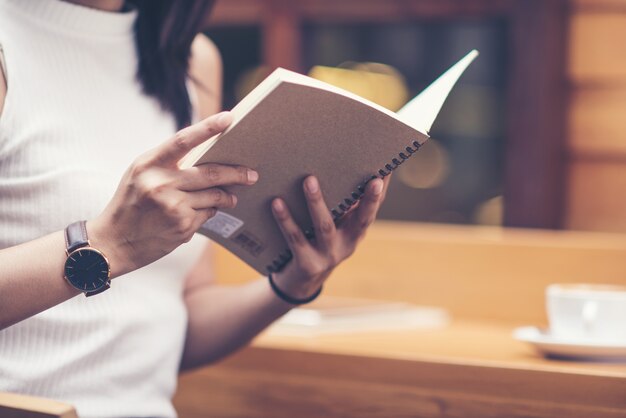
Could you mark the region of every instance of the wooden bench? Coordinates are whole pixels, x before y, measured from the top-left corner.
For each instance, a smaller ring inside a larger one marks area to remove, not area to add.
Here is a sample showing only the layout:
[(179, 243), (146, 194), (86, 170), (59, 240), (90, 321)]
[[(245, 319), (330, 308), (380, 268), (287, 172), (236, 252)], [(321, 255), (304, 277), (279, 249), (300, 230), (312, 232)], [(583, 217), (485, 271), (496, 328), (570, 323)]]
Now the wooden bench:
[(0, 417), (5, 418), (77, 418), (76, 411), (71, 405), (43, 398), (0, 392)]

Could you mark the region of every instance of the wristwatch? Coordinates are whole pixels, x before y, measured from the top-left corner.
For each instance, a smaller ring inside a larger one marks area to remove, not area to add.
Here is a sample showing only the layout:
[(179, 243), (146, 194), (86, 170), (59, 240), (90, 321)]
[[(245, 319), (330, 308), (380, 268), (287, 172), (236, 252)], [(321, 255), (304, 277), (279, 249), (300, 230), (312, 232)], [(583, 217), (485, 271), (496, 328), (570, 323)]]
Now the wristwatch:
[(86, 221), (80, 221), (70, 224), (65, 230), (66, 249), (67, 257), (64, 268), (64, 276), (68, 283), (75, 288), (83, 292), (88, 297), (102, 292), (110, 288), (110, 265), (108, 260), (104, 254), (98, 250), (90, 246), (86, 228)]

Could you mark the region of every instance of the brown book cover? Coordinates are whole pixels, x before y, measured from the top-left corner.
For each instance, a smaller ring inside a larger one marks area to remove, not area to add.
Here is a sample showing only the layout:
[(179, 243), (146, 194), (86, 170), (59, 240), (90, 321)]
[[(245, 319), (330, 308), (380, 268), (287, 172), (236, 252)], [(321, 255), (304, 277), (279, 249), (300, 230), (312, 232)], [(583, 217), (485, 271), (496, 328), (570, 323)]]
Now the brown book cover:
[[(279, 68), (264, 81), (233, 109), (234, 123), (224, 132), (191, 152), (181, 165), (185, 166), (196, 165), (208, 162), (247, 166), (259, 172), (259, 181), (253, 186), (234, 186), (226, 188), (238, 197), (237, 208), (221, 210), (201, 227), (200, 232), (226, 248), (263, 275), (278, 270), (292, 257), (271, 212), (270, 205), (273, 198), (280, 197), (284, 199), (297, 223), (306, 231), (310, 230), (311, 223), (302, 187), (303, 178), (312, 174), (318, 178), (326, 201), (336, 220), (360, 198), (362, 186), (374, 176), (383, 177), (398, 167), (428, 139), (426, 132), (432, 122), (421, 129), (408, 116), (404, 117), (365, 100), (319, 81)], [(429, 87), (432, 95), (442, 96), (435, 87), (453, 69), (463, 63), (461, 71), (454, 76), (443, 97), (438, 97), (436, 114), (448, 93), (473, 56), (468, 60), (469, 55)], [(409, 102), (407, 108), (420, 109), (424, 104)]]

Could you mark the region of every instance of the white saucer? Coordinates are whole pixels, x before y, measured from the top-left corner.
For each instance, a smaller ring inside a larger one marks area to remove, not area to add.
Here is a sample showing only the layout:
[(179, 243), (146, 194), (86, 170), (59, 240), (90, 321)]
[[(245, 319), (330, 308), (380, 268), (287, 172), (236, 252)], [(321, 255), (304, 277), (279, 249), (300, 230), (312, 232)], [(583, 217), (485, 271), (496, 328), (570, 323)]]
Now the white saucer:
[(532, 345), (538, 350), (545, 355), (551, 356), (595, 360), (626, 360), (626, 342), (622, 343), (597, 343), (590, 341), (575, 340), (559, 338), (550, 334), (549, 330), (531, 326), (516, 328), (513, 333), (513, 337), (520, 341), (526, 342)]

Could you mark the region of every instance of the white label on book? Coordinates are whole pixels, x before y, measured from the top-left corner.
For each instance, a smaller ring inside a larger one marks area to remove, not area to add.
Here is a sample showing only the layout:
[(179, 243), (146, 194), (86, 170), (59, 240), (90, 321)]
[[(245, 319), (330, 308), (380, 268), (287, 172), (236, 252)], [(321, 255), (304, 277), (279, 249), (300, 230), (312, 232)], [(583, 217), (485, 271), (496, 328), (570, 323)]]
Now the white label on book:
[(243, 226), (244, 222), (237, 218), (229, 214), (219, 211), (217, 211), (215, 215), (203, 224), (204, 228), (209, 230), (218, 234), (224, 238), (228, 238), (242, 226)]

